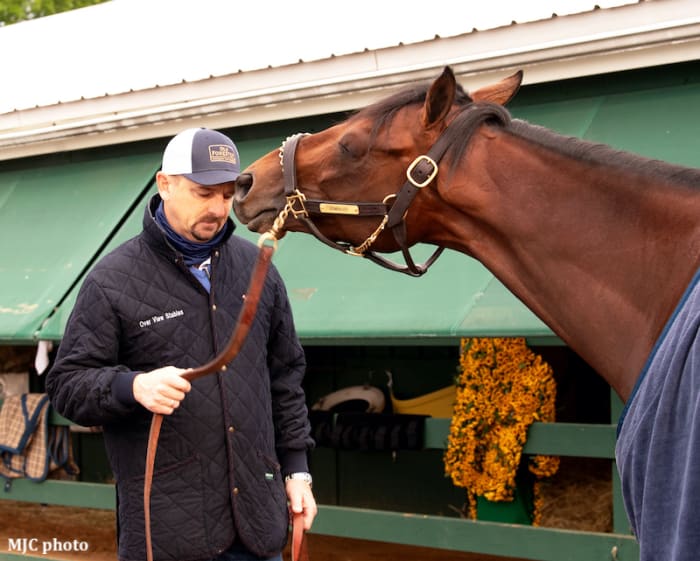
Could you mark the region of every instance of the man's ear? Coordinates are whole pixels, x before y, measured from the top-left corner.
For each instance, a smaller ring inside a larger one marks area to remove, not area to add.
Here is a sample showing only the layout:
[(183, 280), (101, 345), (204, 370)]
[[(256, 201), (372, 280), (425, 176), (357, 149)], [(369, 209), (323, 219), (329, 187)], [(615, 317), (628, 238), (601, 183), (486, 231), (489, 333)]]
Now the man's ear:
[(170, 198), (172, 186), (172, 177), (160, 171), (156, 175), (156, 181), (158, 189), (159, 194), (162, 200), (167, 200)]

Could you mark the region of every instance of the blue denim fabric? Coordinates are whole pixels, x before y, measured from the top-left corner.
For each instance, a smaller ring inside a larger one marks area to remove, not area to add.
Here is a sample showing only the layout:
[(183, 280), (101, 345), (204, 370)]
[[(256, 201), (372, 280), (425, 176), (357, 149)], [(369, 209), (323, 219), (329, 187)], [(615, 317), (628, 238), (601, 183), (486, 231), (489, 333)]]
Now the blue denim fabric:
[(253, 554), (239, 544), (235, 544), (224, 552), (216, 557), (211, 559), (210, 561), (282, 561), (282, 557), (281, 553), (271, 558), (261, 558)]

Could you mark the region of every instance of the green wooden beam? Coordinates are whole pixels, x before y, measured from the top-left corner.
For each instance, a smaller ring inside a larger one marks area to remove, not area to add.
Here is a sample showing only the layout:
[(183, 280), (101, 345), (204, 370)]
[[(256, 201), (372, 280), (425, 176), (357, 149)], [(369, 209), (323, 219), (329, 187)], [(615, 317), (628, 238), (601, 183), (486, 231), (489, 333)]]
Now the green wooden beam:
[[(604, 425), (569, 423), (546, 423), (536, 422), (531, 425), (523, 451), (526, 454), (536, 454), (614, 459), (614, 452), (616, 436), (616, 427), (612, 425)], [(430, 418), (426, 420), (424, 447), (430, 449), (445, 449), (449, 433), (450, 419)]]
[(19, 553), (0, 552), (0, 561), (51, 561), (52, 557), (43, 556), (39, 556), (23, 555)]
[[(639, 555), (638, 546), (632, 536), (627, 535), (574, 531), (435, 516), (321, 505), (312, 530), (313, 533), (344, 537), (468, 552), (515, 557), (543, 561), (638, 561)], [(26, 480), (14, 480), (10, 489), (0, 493), (0, 498), (6, 499), (67, 506), (108, 509), (115, 509), (114, 485), (52, 480), (37, 484)], [(0, 561), (15, 561), (19, 556), (0, 553)], [(23, 556), (23, 560), (31, 561), (39, 558)]]
[(63, 417), (54, 411), (52, 406), (49, 411), (50, 411), (49, 416), (49, 424), (59, 426), (69, 426), (75, 424)]
[[(616, 425), (605, 425), (569, 423), (545, 423), (535, 422), (530, 427), (523, 453), (530, 454), (537, 454), (614, 459), (614, 452), (616, 437)], [(427, 418), (426, 422), (424, 447), (428, 449), (445, 449), (449, 433), (450, 419), (440, 418)], [(70, 425), (70, 422), (51, 410), (50, 422), (55, 425)]]
[(617, 468), (616, 463), (613, 461), (612, 470), (612, 486), (613, 508), (613, 532), (620, 533), (632, 533), (631, 525), (627, 516), (623, 499), (621, 482)]
[(313, 533), (450, 550), (545, 561), (639, 561), (639, 546), (632, 537), (623, 535), (565, 530), (434, 516), (328, 506), (321, 505), (312, 529)]
[[(631, 526), (628, 519), (625, 508), (622, 493), (622, 487), (616, 462), (613, 462), (612, 467), (613, 513), (613, 531), (619, 533), (631, 533)], [(611, 422), (617, 424), (625, 405), (611, 388), (610, 396)]]
[(523, 451), (527, 454), (538, 454), (615, 459), (616, 426), (612, 425), (579, 424), (573, 423), (533, 423), (528, 432), (527, 441)]
[(47, 480), (39, 483), (24, 479), (14, 479), (8, 481), (0, 492), (0, 499), (12, 500), (75, 507), (94, 508), (112, 510), (116, 508), (115, 491), (114, 485), (94, 483), (57, 480)]

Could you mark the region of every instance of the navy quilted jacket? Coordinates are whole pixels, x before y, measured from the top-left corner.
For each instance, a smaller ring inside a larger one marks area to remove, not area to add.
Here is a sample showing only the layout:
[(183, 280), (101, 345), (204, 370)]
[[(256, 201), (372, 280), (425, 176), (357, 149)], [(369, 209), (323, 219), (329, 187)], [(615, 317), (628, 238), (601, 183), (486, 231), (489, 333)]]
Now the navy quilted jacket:
[[(193, 382), (193, 388), (173, 415), (165, 417), (156, 458), (151, 510), (155, 560), (207, 560), (231, 545), (236, 536), (250, 550), (260, 556), (272, 556), (283, 549), (288, 533), (288, 511), (283, 475), (307, 469), (306, 454), (312, 445), (304, 394), (301, 386), (305, 365), (304, 354), (296, 336), (285, 287), (276, 269), (271, 266), (253, 326), (240, 353), (223, 373), (209, 375)], [(258, 249), (252, 244), (232, 234), (234, 224), (229, 220), (229, 236), (212, 256), (211, 293), (205, 291), (167, 241), (152, 215), (160, 200), (156, 194), (145, 213), (143, 232), (105, 257), (92, 270), (82, 286), (54, 364), (47, 377), (46, 387), (56, 411), (80, 425), (101, 425), (117, 488), (119, 558), (123, 561), (145, 559), (143, 481), (150, 414), (132, 398), (131, 383), (135, 374), (168, 365), (186, 368), (204, 364), (226, 345), (235, 325)]]

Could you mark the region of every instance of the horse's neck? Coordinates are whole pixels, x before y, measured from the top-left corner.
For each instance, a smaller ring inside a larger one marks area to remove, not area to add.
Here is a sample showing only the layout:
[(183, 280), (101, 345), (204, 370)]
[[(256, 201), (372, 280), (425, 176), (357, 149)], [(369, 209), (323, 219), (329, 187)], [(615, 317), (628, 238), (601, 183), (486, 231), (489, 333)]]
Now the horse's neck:
[(503, 133), (474, 138), (463, 175), (448, 186), (442, 185), (443, 197), (461, 216), (459, 224), (442, 243), (477, 258), (581, 356), (626, 400), (654, 343), (700, 261), (700, 191), (653, 184), (627, 172), (590, 166), (540, 148), (534, 148), (525, 141)]

